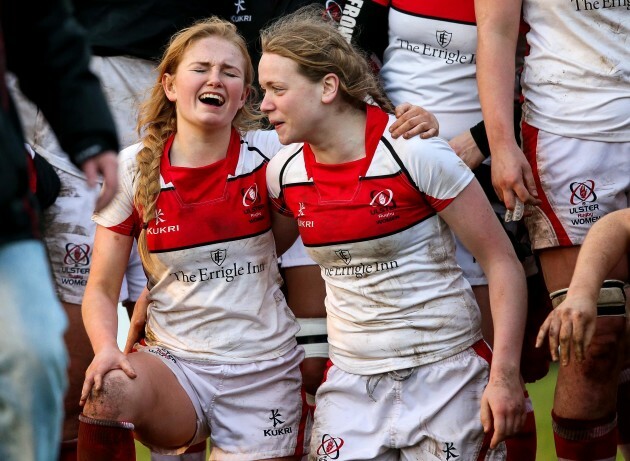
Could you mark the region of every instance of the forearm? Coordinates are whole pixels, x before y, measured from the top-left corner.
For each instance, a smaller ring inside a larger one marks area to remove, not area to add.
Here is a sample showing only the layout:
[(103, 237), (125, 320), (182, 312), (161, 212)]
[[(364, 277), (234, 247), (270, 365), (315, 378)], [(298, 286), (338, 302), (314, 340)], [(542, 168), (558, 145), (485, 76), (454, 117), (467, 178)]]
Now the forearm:
[(491, 309), (494, 328), (493, 360), (491, 374), (491, 379), (494, 371), (502, 375), (518, 376), (520, 367), (520, 361), (527, 311), (527, 296), (526, 279), (522, 266), (516, 257), (506, 257), (494, 262), (488, 270), (484, 269), (488, 279)]
[(82, 304), (82, 312), (84, 325), (95, 354), (105, 348), (118, 347), (117, 342), (118, 321), (117, 314), (117, 298), (107, 294), (101, 289), (94, 287), (90, 287), (90, 283), (88, 282)]
[(490, 300), (495, 336), (494, 340), (493, 369), (518, 376), (521, 346), (524, 330), (527, 296), (525, 275), (521, 265), (507, 236), (477, 181), (473, 180), (450, 205), (440, 212), (440, 216), (444, 219), (455, 234), (477, 260), (487, 277), (489, 284)]
[(515, 62), (516, 48), (520, 18), (520, 0), (506, 0), (499, 2), (492, 0), (475, 0), (475, 9), (477, 17), (478, 37), (477, 62), (477, 76), (480, 99), (490, 147), (494, 155), (501, 152), (505, 147), (513, 147), (516, 143), (514, 133), (513, 113)]
[(630, 210), (622, 210), (603, 217), (593, 226), (587, 235), (580, 251), (573, 276), (570, 285), (568, 295), (587, 298), (594, 303), (596, 303), (603, 282), (622, 257), (627, 254), (630, 249)]
[(280, 256), (291, 247), (298, 237), (299, 233), (297, 223), (293, 217), (285, 216), (274, 210), (272, 213), (272, 229), (276, 248), (277, 256)]
[(127, 267), (133, 239), (132, 237), (118, 234), (98, 224), (96, 231), (92, 256), (92, 264), (82, 304), (82, 314), (85, 327), (95, 353), (107, 347), (117, 347), (117, 341), (118, 313), (117, 309), (120, 291), (125, 271)]

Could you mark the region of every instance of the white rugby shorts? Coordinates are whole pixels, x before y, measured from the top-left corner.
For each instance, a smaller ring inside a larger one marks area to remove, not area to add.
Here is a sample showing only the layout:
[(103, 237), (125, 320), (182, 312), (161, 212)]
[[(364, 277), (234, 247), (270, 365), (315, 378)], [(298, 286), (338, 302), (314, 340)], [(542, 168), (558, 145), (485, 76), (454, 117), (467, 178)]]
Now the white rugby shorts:
[(443, 460), (505, 460), (506, 452), (504, 442), (494, 450), (489, 450), (490, 438), (484, 435), (480, 419), (481, 398), (489, 378), (490, 349), (482, 340), (467, 349), (444, 360), (414, 368), (370, 376), (350, 374), (331, 364), (324, 381), (317, 393), (309, 460), (317, 461), (369, 459), (376, 461), (397, 461), (401, 459)]
[[(160, 347), (135, 345), (138, 351), (144, 353), (152, 353), (158, 357), (169, 367), (189, 396), (197, 415), (197, 431), (188, 446), (201, 442), (210, 436), (212, 447), (210, 460), (240, 461), (308, 454), (308, 443), (311, 423), (303, 389), (300, 365), (305, 355), (302, 347), (298, 346), (279, 358), (246, 364), (201, 363), (181, 359), (174, 356), (168, 351)], [(187, 446), (174, 450), (165, 450), (156, 446), (150, 446), (151, 451), (164, 454), (181, 454)]]
[(533, 209), (533, 214), (525, 219), (533, 249), (573, 246), (582, 244), (587, 232), (598, 219), (612, 211), (627, 208), (629, 204), (628, 196), (630, 189), (630, 142), (605, 142), (563, 137), (543, 131), (523, 123), (523, 150), (532, 168), (541, 205)]

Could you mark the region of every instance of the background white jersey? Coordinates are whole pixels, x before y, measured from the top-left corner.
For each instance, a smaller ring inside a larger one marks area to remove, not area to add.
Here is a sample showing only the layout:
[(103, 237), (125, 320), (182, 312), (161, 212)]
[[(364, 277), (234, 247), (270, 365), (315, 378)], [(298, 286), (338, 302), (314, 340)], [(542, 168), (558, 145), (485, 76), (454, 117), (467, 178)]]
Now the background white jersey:
[(557, 135), (599, 141), (630, 142), (630, 61), (628, 49), (628, 38), (630, 34), (630, 0), (525, 0), (523, 12), (525, 22), (529, 25), (527, 40), (530, 50), (526, 57), (522, 83), (525, 99), (523, 108), (524, 120), (532, 126)]
[(393, 140), (386, 129), (394, 119), (373, 106), (368, 107), (366, 158), (343, 165), (323, 165), (316, 162), (308, 145), (292, 145), (282, 150), (270, 163), (266, 176), (272, 199), (282, 212), (296, 217), (302, 239), (309, 254), (321, 267), (327, 290), (328, 335), (332, 362), (346, 372), (368, 375), (426, 364), (457, 354), (481, 338), (479, 309), (455, 259), (455, 246), (452, 232), (436, 212), (445, 208), (472, 180), (473, 174), (442, 139)]
[[(184, 358), (229, 363), (243, 363), (280, 357), (296, 345), (295, 336), (299, 328), (280, 291), (281, 279), (278, 271), (274, 240), (270, 228), (270, 213), (265, 177), (266, 161), (281, 147), (274, 132), (253, 132), (241, 137), (234, 130), (226, 159), (206, 167), (196, 168), (173, 167), (168, 162), (169, 142), (166, 147), (160, 168), (162, 187), (157, 203), (155, 218), (148, 223), (147, 236), (149, 249), (164, 267), (150, 291), (151, 304), (149, 308), (146, 331), (148, 344), (161, 346)], [(97, 223), (120, 233), (137, 236), (142, 225), (133, 204), (134, 179), (137, 171), (135, 157), (141, 146), (137, 144), (121, 152), (120, 189), (113, 203), (93, 217)]]
[[(92, 56), (90, 63), (90, 69), (101, 81), (103, 91), (110, 107), (115, 108), (112, 112), (121, 148), (129, 146), (138, 141), (138, 135), (135, 129), (137, 118), (138, 107), (155, 82), (156, 77), (155, 68), (157, 63), (140, 59), (123, 56)], [(54, 166), (66, 172), (79, 177), (84, 177), (83, 172), (75, 165), (71, 161), (69, 157), (61, 148), (54, 133), (40, 110), (18, 90), (17, 81), (11, 77), (8, 82), (21, 115), (25, 137), (33, 146), (38, 153)]]
[(440, 136), (448, 140), (472, 127), (482, 120), (476, 80), (476, 55), (477, 35), (473, 0), (436, 1), (382, 0), (373, 0), (380, 4), (390, 5), (388, 22), (389, 44), (384, 54), (384, 62), (381, 73), (386, 93), (395, 105), (408, 102), (422, 106), (433, 113), (440, 123)]

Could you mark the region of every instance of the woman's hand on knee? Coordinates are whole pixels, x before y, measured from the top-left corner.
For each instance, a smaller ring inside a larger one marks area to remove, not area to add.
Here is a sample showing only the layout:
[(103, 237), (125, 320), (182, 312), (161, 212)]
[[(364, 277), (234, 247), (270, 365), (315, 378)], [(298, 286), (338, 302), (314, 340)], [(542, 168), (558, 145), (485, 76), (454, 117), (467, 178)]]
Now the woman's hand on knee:
[(86, 371), (85, 378), (82, 389), (79, 405), (83, 406), (86, 402), (91, 393), (98, 394), (102, 389), (104, 376), (111, 371), (118, 369), (122, 370), (129, 378), (134, 379), (137, 375), (127, 358), (116, 346), (103, 349), (96, 354), (92, 362)]

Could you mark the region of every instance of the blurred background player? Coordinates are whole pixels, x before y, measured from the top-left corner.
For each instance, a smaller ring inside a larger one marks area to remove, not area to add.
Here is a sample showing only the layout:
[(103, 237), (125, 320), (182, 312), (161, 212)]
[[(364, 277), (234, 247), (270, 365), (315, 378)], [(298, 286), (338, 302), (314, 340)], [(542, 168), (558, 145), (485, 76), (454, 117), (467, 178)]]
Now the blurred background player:
[[(26, 138), (33, 146), (54, 168), (61, 181), (61, 191), (53, 206), (47, 209), (43, 215), (43, 237), (51, 264), (51, 268), (57, 294), (69, 320), (65, 341), (70, 359), (68, 374), (69, 387), (64, 400), (64, 422), (60, 457), (61, 461), (74, 461), (76, 457), (80, 392), (85, 373), (93, 357), (93, 352), (83, 325), (80, 307), (91, 266), (93, 242), (96, 227), (91, 218), (99, 192), (89, 184), (83, 171), (76, 166), (59, 142), (42, 110), (25, 99), (18, 87), (21, 82), (11, 78), (11, 90), (18, 103)], [(122, 56), (91, 56), (90, 68), (99, 77), (116, 125), (120, 146), (127, 146), (138, 138), (134, 130), (137, 108), (146, 88), (153, 80), (154, 63)], [(133, 299), (140, 294), (146, 282), (141, 266), (132, 264), (128, 269), (129, 275), (122, 286), (120, 300)], [(99, 31), (83, 24), (85, 30), (95, 32)]]
[[(626, 46), (617, 38), (630, 33), (626, 2), (600, 3), (527, 0), (475, 0), (479, 34), (478, 51), (478, 79), (480, 95), (492, 156), (492, 177), (495, 190), (510, 211), (527, 204), (531, 214), (525, 218), (532, 246), (539, 259), (548, 291), (559, 293), (569, 286), (581, 244), (592, 224), (610, 212), (628, 207), (630, 171), (630, 67)], [(564, 460), (610, 460), (615, 458), (618, 437), (626, 456), (630, 428), (620, 423), (626, 419), (617, 418), (616, 403), (629, 400), (628, 372), (621, 373), (625, 335), (625, 317), (621, 309), (614, 315), (602, 308), (584, 363), (573, 362), (559, 368), (552, 417), (557, 457)], [(528, 49), (521, 80), (523, 93), (522, 150), (514, 138), (512, 103), (515, 48), (522, 18), (525, 24)], [(605, 278), (628, 281), (628, 263), (625, 257)]]
[[(67, 358), (62, 336), (68, 322), (52, 290), (50, 269), (41, 244), (36, 239), (40, 230), (37, 205), (28, 193), (27, 152), (24, 146), (19, 122), (5, 85), (5, 69), (19, 76), (23, 92), (37, 104), (50, 120), (55, 133), (76, 166), (84, 172), (94, 200), (83, 199), (78, 205), (90, 209), (107, 204), (117, 189), (117, 155), (118, 146), (114, 124), (98, 81), (88, 68), (89, 53), (83, 32), (71, 16), (65, 1), (38, 2), (4, 2), (0, 14), (0, 99), (2, 110), (0, 141), (4, 164), (2, 169), (0, 202), (6, 222), (2, 231), (0, 289), (5, 306), (1, 309), (1, 324), (7, 334), (2, 334), (0, 388), (2, 414), (0, 432), (0, 457), (4, 460), (56, 460), (61, 432), (62, 402), (67, 383), (66, 374)], [(101, 194), (97, 188), (97, 174), (102, 174), (105, 186)], [(46, 75), (46, 83), (42, 84), (41, 75)], [(27, 127), (32, 120), (23, 119)]]

